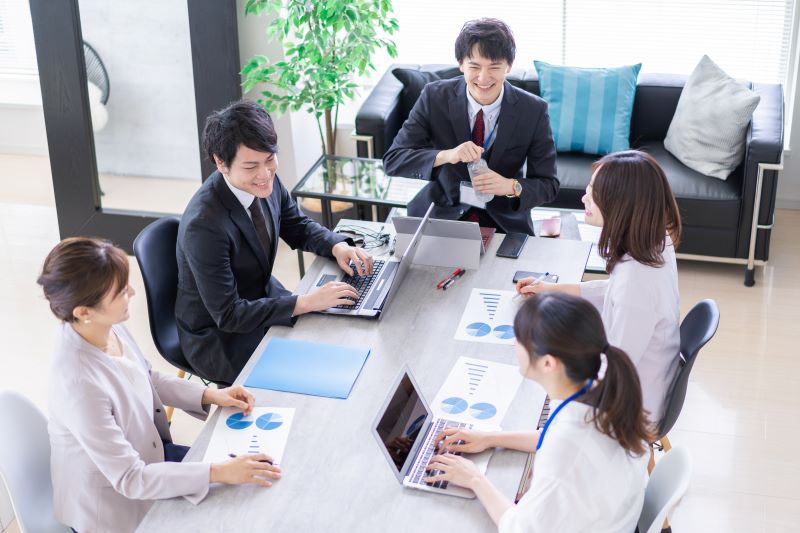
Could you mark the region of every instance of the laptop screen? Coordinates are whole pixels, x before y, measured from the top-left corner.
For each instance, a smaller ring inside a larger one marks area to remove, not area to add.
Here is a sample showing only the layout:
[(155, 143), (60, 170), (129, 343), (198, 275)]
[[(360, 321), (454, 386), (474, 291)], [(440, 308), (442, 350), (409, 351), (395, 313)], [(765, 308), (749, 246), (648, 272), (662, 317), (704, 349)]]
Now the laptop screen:
[(378, 420), (375, 429), (376, 436), (399, 474), (407, 471), (404, 467), (410, 456), (415, 449), (414, 443), (424, 435), (428, 413), (427, 407), (414, 386), (408, 373), (404, 373), (393, 394), (389, 400), (383, 413)]

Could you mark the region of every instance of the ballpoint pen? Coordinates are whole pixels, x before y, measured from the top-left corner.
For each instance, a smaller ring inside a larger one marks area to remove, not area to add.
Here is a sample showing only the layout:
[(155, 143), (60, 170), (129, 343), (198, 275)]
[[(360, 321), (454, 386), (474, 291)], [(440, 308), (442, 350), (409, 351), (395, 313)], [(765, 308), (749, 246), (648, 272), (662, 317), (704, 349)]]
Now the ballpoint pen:
[[(537, 284), (541, 282), (548, 276), (549, 276), (549, 272), (546, 272), (542, 274), (537, 278), (530, 284), (527, 286), (532, 286)], [(512, 301), (518, 301), (521, 297), (522, 299), (522, 292), (518, 292), (512, 297)]]

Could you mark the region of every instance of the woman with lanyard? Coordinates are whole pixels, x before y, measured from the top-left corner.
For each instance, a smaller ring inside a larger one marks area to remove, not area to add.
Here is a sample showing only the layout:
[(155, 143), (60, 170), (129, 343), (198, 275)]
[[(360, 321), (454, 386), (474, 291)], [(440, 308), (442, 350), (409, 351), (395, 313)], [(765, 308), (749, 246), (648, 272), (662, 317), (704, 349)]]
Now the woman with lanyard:
[(637, 368), (643, 392), (644, 406), (652, 423), (656, 426), (663, 417), (668, 391), (679, 369), (680, 317), (677, 265), (675, 251), (679, 241), (682, 227), (680, 213), (665, 173), (653, 157), (643, 151), (629, 150), (606, 155), (593, 165), (593, 173), (583, 198), (586, 224), (602, 228), (597, 248), (600, 255), (606, 262), (609, 279), (587, 281), (576, 284), (550, 283), (529, 277), (518, 281), (517, 291), (524, 296), (547, 292), (561, 292), (578, 295), (591, 301), (601, 312), (609, 341), (626, 352)]
[(124, 323), (129, 317), (129, 302), (135, 292), (130, 285), (127, 253), (102, 239), (76, 237), (63, 240), (48, 254), (38, 281), (55, 317), (61, 322), (49, 382), (49, 425), (55, 518), (78, 531), (134, 531), (154, 500), (182, 496), (195, 505), (206, 497), (210, 483), (270, 485), (282, 475), (266, 454), (246, 455), (215, 464), (182, 460), (190, 448), (173, 443), (163, 404), (179, 407), (198, 418), (205, 419), (210, 405), (231, 406), (250, 414), (255, 398), (241, 386), (217, 389), (153, 371)]
[[(536, 433), (481, 432), (475, 430), (447, 429), (437, 437), (440, 453), (431, 460), (428, 469), (439, 471), (428, 478), (429, 483), (442, 480), (472, 489), (502, 532), (607, 532), (634, 531), (642, 507), (647, 480), (648, 444), (651, 440), (642, 407), (642, 397), (636, 370), (624, 352), (608, 344), (600, 315), (592, 304), (576, 296), (550, 293), (528, 299), (517, 314), (514, 323), (518, 361), (522, 375), (542, 385), (551, 399), (551, 414), (543, 429)], [(532, 483), (529, 490), (516, 505), (497, 490), (470, 460), (453, 453), (477, 453), (491, 447), (501, 447), (536, 453)], [(603, 358), (607, 362), (604, 375), (598, 378)]]

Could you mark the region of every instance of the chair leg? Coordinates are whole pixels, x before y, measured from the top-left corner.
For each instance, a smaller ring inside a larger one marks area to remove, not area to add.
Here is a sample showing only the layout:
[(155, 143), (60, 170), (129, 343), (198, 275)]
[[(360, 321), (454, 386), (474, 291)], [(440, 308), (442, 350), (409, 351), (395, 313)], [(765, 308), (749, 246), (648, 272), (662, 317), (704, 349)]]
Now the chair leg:
[[(167, 419), (168, 423), (171, 423), (171, 421), (174, 409), (173, 407), (169, 406), (170, 407), (166, 407), (165, 412)], [(186, 374), (184, 370), (178, 370), (177, 373), (177, 377), (181, 379), (183, 379), (184, 378)]]
[(648, 474), (649, 476), (652, 472), (653, 468), (655, 467), (654, 450), (653, 446), (651, 444), (650, 446), (650, 456), (648, 466)]
[(668, 452), (672, 447), (670, 442), (667, 436), (663, 436), (661, 440), (661, 444), (664, 452)]

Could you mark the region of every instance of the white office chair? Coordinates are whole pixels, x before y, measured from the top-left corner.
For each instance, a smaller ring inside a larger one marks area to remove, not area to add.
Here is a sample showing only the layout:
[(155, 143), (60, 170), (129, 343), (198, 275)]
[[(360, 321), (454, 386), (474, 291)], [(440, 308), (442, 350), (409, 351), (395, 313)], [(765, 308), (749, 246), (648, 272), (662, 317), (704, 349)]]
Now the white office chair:
[(58, 523), (53, 515), (53, 496), (50, 469), (50, 449), (46, 418), (29, 400), (14, 392), (0, 391), (0, 427), (5, 428), (0, 443), (0, 480), (4, 481), (9, 493), (18, 526), (22, 532), (36, 532), (69, 533), (70, 528)]
[(676, 447), (670, 450), (656, 465), (651, 474), (646, 490), (644, 503), (638, 524), (638, 533), (659, 533), (665, 521), (688, 489), (689, 482), (691, 475), (691, 459), (686, 448)]

